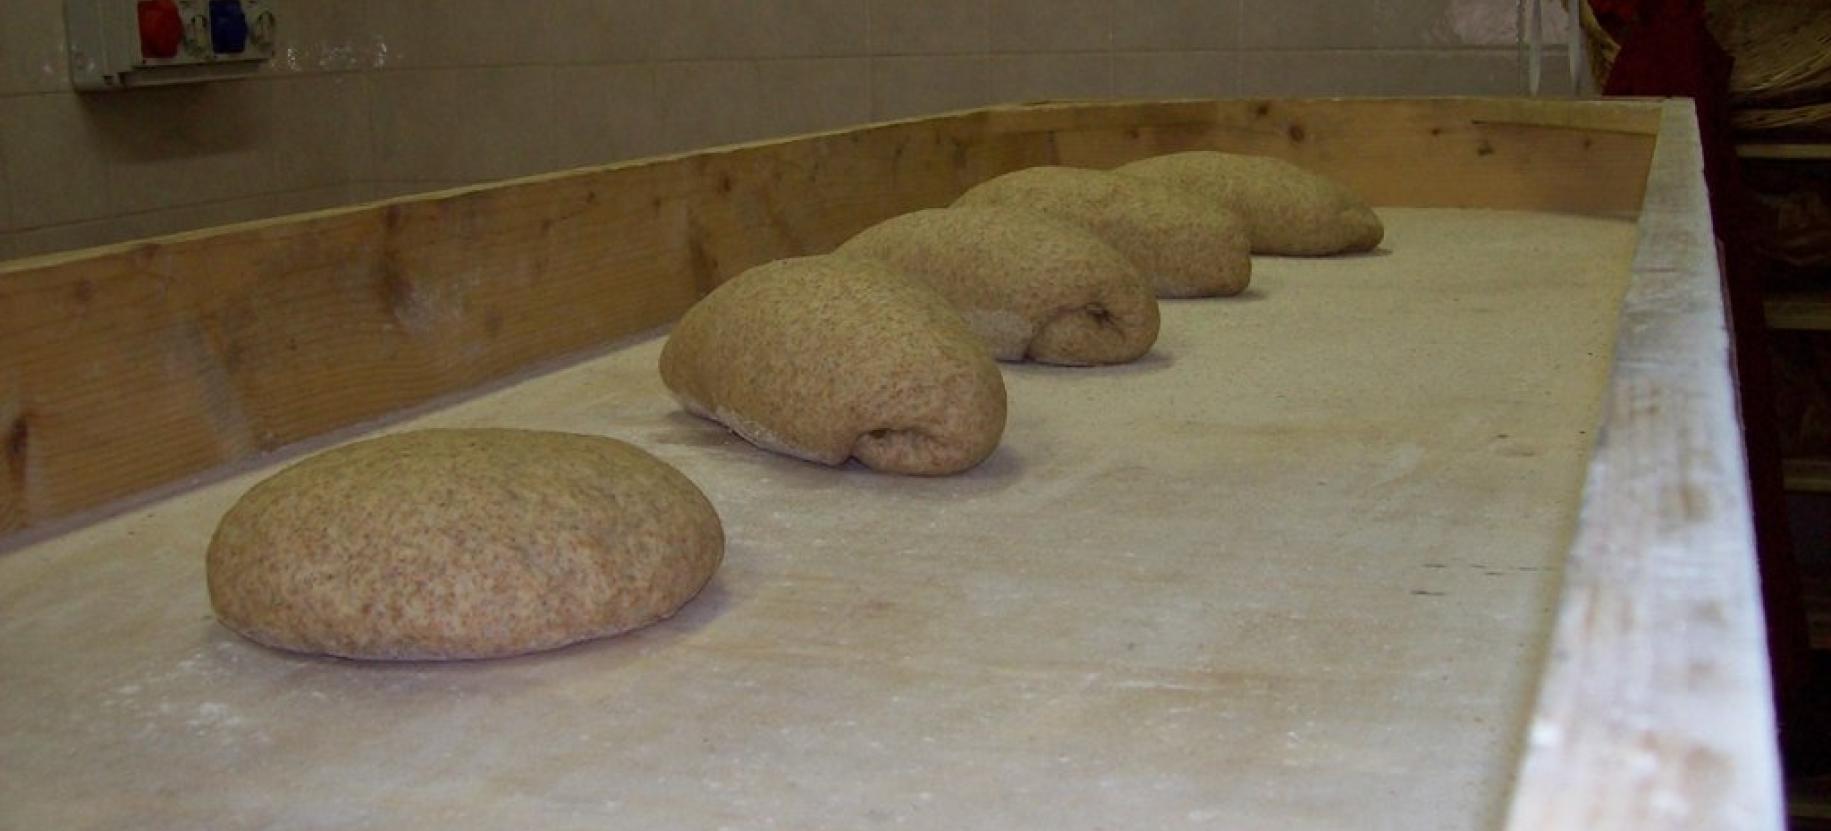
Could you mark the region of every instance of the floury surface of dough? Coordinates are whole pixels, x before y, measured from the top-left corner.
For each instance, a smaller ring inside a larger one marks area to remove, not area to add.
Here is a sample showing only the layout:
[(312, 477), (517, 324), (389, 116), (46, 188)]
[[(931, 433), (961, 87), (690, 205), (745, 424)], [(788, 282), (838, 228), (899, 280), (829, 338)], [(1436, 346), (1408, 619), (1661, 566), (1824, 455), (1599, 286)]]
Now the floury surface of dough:
[(513, 429), (438, 429), (389, 435), (340, 447), (301, 461), (254, 486), (224, 515), (209, 546), (206, 572), (211, 603), (220, 622), (251, 640), (290, 651), (379, 660), (433, 660), (499, 657), (532, 652), (635, 629), (670, 616), (704, 587), (723, 558), (724, 538), (719, 516), (701, 491), (677, 470), (635, 446), (600, 436)]
[(659, 362), (663, 382), (687, 410), (719, 421), (758, 447), (829, 465), (855, 458), (876, 470), (939, 476), (970, 469), (991, 454), (1002, 437), (1006, 414), (1005, 386), (993, 358), (952, 308), (934, 290), (870, 261), (827, 255), (783, 260), (756, 267), (728, 281), (690, 309), (671, 334)]
[(1127, 363), (1145, 355), (1156, 341), (1161, 320), (1154, 293), (1142, 274), (1124, 256), (1081, 227), (1023, 207), (962, 207), (916, 211), (886, 220), (856, 235), (837, 250), (840, 255), (872, 259), (926, 283), (941, 293), (987, 343), (996, 359), (1079, 366)]
[(1384, 226), (1376, 213), (1357, 195), (1339, 183), (1288, 162), (1270, 157), (1192, 150), (1144, 159), (1118, 167), (1114, 172), (1170, 185), (1243, 216), (1250, 230), (1253, 254), (1323, 256), (1373, 250), (1384, 237)]
[(1146, 278), (1159, 298), (1180, 298), (1236, 295), (1248, 288), (1251, 273), (1250, 238), (1244, 222), (1235, 214), (1168, 185), (1109, 172), (1057, 166), (1036, 166), (996, 177), (973, 188), (955, 202), (956, 207), (983, 206), (1025, 207), (1082, 227), (1126, 257)]

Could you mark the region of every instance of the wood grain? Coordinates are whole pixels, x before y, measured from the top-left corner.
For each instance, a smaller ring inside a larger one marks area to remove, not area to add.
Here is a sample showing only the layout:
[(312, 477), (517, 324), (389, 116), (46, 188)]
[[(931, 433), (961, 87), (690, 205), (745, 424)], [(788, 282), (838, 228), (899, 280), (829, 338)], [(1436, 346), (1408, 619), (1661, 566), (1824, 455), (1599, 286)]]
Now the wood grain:
[(10, 436), (5, 502), (8, 528), (29, 525), (486, 380), (532, 362), (669, 320), (693, 301), (693, 286), (670, 276), (683, 269), (684, 211), (654, 208), (628, 180), (648, 175), (644, 170), (468, 192), (132, 245), (0, 275), (0, 325)]
[(1640, 227), (1641, 241), (1623, 310), (1614, 371), (1569, 561), (1551, 649), (1507, 826), (1514, 831), (1549, 829), (1779, 829), (1783, 827), (1772, 705), (1745, 464), (1742, 454), (1720, 278), (1693, 110), (1687, 101), (1666, 104)]
[(1619, 212), (1637, 207), (1658, 106), (1633, 102), (1587, 103), (1450, 99), (1411, 101), (1223, 101), (1085, 103), (992, 108), (537, 177), (0, 264), (0, 535), (148, 490), (235, 461), (496, 379), (537, 361), (589, 348), (673, 319), (723, 279), (773, 258), (828, 250), (865, 226), (909, 210), (946, 204), (973, 184), (1009, 170), (1047, 162), (1107, 167), (1147, 154), (1196, 146), (1280, 155), (1343, 178), (1383, 204)]
[(1500, 99), (1251, 101), (1212, 102), (1204, 114), (1179, 123), (1161, 118), (1137, 124), (1094, 123), (1056, 137), (1061, 163), (1105, 168), (1143, 157), (1182, 150), (1212, 148), (1281, 157), (1348, 183), (1375, 205), (1431, 207), (1478, 207), (1594, 213), (1632, 213), (1640, 207), (1657, 121), (1657, 110), (1624, 102), (1570, 106), (1564, 102)]

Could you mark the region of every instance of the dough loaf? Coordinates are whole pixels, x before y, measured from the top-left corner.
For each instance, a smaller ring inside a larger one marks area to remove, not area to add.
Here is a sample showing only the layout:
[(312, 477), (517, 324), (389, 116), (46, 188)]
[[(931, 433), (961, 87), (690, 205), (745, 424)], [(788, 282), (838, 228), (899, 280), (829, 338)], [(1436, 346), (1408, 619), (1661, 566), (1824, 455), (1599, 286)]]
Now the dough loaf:
[(1116, 168), (1116, 173), (1169, 184), (1237, 213), (1246, 220), (1254, 254), (1321, 256), (1371, 250), (1383, 239), (1383, 227), (1377, 215), (1356, 195), (1343, 185), (1282, 160), (1266, 157), (1193, 150), (1144, 159)]
[(704, 587), (722, 560), (724, 540), (720, 521), (711, 503), (685, 475), (638, 448), (607, 438), (551, 432), (499, 429), (442, 429), (402, 433), (358, 442), (308, 458), (255, 485), (224, 515), (208, 548), (206, 571), (210, 600), (221, 623), (252, 640), (281, 649), (363, 659), (398, 660), (489, 658), (536, 651), (638, 628), (670, 616)]
[(1146, 277), (1158, 297), (1175, 298), (1237, 295), (1248, 287), (1251, 271), (1250, 238), (1239, 216), (1165, 184), (1103, 171), (1041, 165), (999, 176), (968, 191), (954, 205), (1026, 207), (1084, 228), (1126, 257)]
[(874, 470), (935, 476), (971, 469), (994, 451), (1005, 426), (1006, 396), (1001, 373), (986, 350), (936, 292), (873, 262), (830, 256), (782, 260), (754, 268), (725, 283), (689, 310), (673, 331), (661, 354), (660, 371), (665, 384), (689, 411), (717, 420), (758, 447), (833, 466), (855, 457)]
[(1085, 230), (1031, 210), (1001, 207), (965, 207), (917, 211), (892, 218), (864, 231), (838, 248), (837, 254), (880, 261), (937, 289), (989, 346), (995, 358), (1010, 361), (1029, 359), (1063, 365), (1123, 364), (1146, 354), (1157, 339), (1160, 320), (1154, 293), (1141, 274), (1123, 256)]

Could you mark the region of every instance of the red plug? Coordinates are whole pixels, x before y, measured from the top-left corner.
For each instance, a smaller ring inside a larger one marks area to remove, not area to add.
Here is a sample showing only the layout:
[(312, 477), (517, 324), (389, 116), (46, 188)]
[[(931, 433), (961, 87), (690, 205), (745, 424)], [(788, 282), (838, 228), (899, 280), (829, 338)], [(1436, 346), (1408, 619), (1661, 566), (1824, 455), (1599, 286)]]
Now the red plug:
[(149, 59), (168, 59), (177, 55), (184, 38), (184, 25), (178, 8), (174, 0), (140, 0), (137, 5), (140, 42), (143, 57)]

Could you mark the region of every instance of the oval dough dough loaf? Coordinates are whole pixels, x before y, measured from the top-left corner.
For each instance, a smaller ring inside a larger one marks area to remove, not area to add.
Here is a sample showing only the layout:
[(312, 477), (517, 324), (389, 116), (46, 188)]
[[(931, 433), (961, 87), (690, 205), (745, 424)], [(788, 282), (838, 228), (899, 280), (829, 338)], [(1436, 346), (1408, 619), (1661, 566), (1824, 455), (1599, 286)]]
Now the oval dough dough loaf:
[(211, 603), (223, 624), (254, 641), (287, 650), (365, 659), (401, 660), (487, 658), (531, 652), (638, 628), (670, 616), (706, 585), (723, 557), (723, 531), (714, 507), (687, 477), (642, 450), (608, 438), (549, 432), (499, 429), (420, 430), (358, 442), (304, 460), (253, 486), (223, 517), (207, 551), (207, 580)]
[(1070, 366), (1131, 362), (1149, 351), (1159, 334), (1159, 311), (1153, 291), (1139, 272), (1122, 255), (1081, 228), (1030, 210), (1000, 207), (968, 207), (917, 211), (884, 221), (849, 240), (835, 253), (880, 261), (937, 289), (991, 348), (994, 358), (1013, 361), (1025, 359)]
[(1006, 394), (1000, 372), (983, 346), (936, 292), (875, 263), (828, 256), (782, 260), (754, 268), (724, 284), (689, 310), (673, 331), (662, 352), (659, 370), (668, 388), (691, 412), (717, 420), (758, 447), (833, 466), (855, 457), (873, 469), (931, 476), (971, 469), (993, 452), (1005, 426)]
[(999, 176), (970, 190), (954, 203), (958, 206), (997, 206), (1026, 207), (1086, 229), (1130, 260), (1147, 279), (1158, 297), (1173, 298), (1237, 295), (1248, 287), (1251, 272), (1250, 239), (1242, 220), (1230, 210), (1216, 209), (1205, 201), (1164, 184), (1102, 171), (1041, 165)]
[(1247, 222), (1254, 254), (1317, 256), (1372, 250), (1383, 239), (1383, 226), (1376, 214), (1349, 188), (1280, 159), (1207, 151), (1190, 151), (1143, 159), (1117, 168), (1114, 172), (1169, 184), (1236, 212)]

